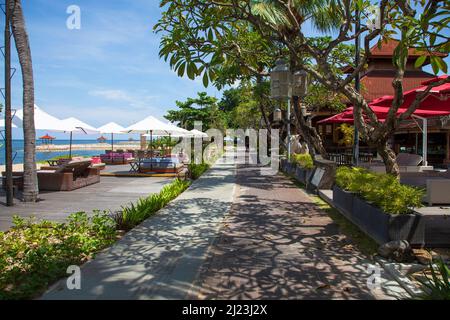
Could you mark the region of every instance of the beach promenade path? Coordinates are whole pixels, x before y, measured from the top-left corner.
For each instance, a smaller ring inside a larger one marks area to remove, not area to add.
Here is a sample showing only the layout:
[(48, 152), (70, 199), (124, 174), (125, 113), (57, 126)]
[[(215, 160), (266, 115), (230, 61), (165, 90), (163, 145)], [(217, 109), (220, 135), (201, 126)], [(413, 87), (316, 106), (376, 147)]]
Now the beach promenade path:
[(388, 289), (394, 282), (384, 271), (380, 271), (380, 287), (369, 289), (367, 283), (369, 278), (368, 267), (377, 267), (366, 257), (360, 253), (352, 241), (340, 232), (339, 228), (325, 212), (319, 208), (312, 198), (281, 173), (273, 176), (262, 174), (260, 168), (249, 166), (239, 166), (237, 173), (237, 185), (235, 199), (230, 214), (226, 217), (217, 239), (209, 251), (208, 256), (200, 271), (190, 298), (195, 299), (365, 299), (390, 299), (394, 298)]
[[(350, 239), (340, 233), (339, 227), (314, 202), (312, 198), (283, 175), (262, 175), (259, 167), (227, 164), (220, 160), (185, 192), (158, 213), (128, 233), (114, 245), (100, 253), (92, 260), (81, 267), (81, 290), (68, 290), (65, 278), (52, 286), (42, 299), (307, 299), (393, 299), (381, 287), (371, 291), (366, 284), (370, 274), (366, 270), (374, 264), (358, 251)], [(384, 278), (384, 285), (390, 285), (391, 279)]]
[(65, 279), (56, 283), (41, 299), (182, 299), (187, 297), (200, 267), (203, 263), (208, 249), (218, 234), (222, 221), (231, 208), (235, 185), (235, 164), (223, 164), (222, 158), (186, 191), (159, 212), (128, 233), (114, 245), (99, 254), (81, 268), (81, 290), (68, 290)]
[(163, 186), (171, 182), (173, 178), (158, 178), (154, 177), (150, 178), (136, 177), (101, 177), (100, 183), (92, 185), (79, 189), (68, 192), (41, 192), (39, 196), (41, 201), (34, 203), (24, 203), (16, 198), (14, 207), (5, 207), (6, 200), (4, 191), (0, 189), (0, 231), (6, 231), (12, 224), (12, 216), (17, 215), (26, 218), (33, 216), (38, 220), (44, 219), (61, 222), (65, 220), (70, 214), (83, 211), (89, 214), (95, 209), (102, 210), (119, 210), (121, 206), (126, 205), (131, 202), (136, 202), (140, 197), (144, 197), (150, 194), (159, 192)]

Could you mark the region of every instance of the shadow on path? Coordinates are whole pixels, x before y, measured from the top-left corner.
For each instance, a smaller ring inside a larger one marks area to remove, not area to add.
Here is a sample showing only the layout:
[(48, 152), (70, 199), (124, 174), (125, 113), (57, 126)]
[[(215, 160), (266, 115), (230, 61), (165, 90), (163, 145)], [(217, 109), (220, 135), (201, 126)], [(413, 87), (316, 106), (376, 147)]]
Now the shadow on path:
[(239, 186), (239, 196), (234, 203), (215, 244), (210, 248), (207, 261), (202, 267), (196, 282), (196, 288), (191, 297), (196, 299), (374, 299), (366, 284), (369, 275), (366, 271), (365, 259), (344, 235), (340, 234), (338, 226), (303, 192), (284, 176), (260, 176), (258, 168), (241, 166), (238, 171), (237, 182)]

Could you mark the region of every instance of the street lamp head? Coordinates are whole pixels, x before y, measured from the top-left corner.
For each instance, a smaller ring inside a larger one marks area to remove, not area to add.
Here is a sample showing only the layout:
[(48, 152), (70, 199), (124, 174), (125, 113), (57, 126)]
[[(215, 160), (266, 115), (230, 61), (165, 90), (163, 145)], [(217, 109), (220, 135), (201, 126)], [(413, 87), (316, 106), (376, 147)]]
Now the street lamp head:
[(282, 112), (280, 108), (276, 108), (274, 111), (273, 116), (273, 121), (276, 122), (281, 122), (282, 118)]
[(285, 60), (281, 59), (276, 60), (276, 65), (271, 72), (271, 98), (279, 100), (285, 100), (291, 97), (291, 74), (288, 66)]
[(296, 71), (293, 75), (293, 83), (292, 94), (293, 96), (302, 97), (306, 96), (307, 92), (308, 82), (307, 75), (306, 71), (302, 70), (298, 71)]

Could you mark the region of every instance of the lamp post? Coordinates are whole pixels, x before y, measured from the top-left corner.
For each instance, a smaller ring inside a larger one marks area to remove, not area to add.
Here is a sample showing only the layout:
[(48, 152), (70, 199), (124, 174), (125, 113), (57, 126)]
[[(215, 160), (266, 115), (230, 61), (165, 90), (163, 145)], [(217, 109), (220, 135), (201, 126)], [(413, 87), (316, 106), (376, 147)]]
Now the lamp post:
[[(355, 120), (354, 127), (354, 136), (353, 159), (353, 166), (359, 166), (359, 132), (358, 127)], [(358, 67), (360, 63), (360, 39), (359, 34), (355, 40), (355, 67)], [(359, 9), (356, 9), (355, 15), (356, 13), (355, 33), (358, 33), (360, 30), (360, 13)], [(359, 72), (355, 78), (355, 90), (358, 94), (360, 91), (360, 77)], [(354, 108), (354, 119), (356, 115), (356, 108)]]
[[(292, 89), (291, 80), (292, 76), (286, 61), (282, 59), (278, 59), (276, 62), (276, 65), (271, 72), (271, 98), (280, 101), (280, 106), (282, 101), (287, 99), (287, 146), (288, 160), (290, 160), (290, 155), (291, 151), (290, 146), (290, 99), (292, 95)], [(274, 116), (274, 120), (276, 115), (278, 117), (282, 114), (275, 109)]]

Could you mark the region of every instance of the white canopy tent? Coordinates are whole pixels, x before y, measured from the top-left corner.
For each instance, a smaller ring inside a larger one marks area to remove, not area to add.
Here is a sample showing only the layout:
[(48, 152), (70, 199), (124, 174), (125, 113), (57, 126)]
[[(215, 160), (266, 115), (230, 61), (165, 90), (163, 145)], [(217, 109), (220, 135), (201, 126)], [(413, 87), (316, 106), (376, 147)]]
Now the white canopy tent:
[(123, 134), (123, 132), (125, 129), (125, 128), (119, 125), (114, 122), (110, 122), (96, 129), (101, 133), (104, 134), (111, 134), (111, 148), (113, 152), (114, 150), (114, 134)]

